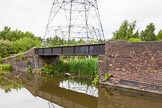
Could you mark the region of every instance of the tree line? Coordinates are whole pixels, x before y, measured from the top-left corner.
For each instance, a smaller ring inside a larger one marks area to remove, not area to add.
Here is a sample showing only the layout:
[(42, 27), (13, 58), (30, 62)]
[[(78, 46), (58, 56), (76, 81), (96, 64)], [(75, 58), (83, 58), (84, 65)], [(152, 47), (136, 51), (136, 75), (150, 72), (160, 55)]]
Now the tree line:
[(155, 29), (156, 29), (154, 24), (153, 23), (149, 23), (144, 30), (141, 31), (137, 30), (136, 29), (136, 21), (130, 22), (127, 21), (129, 20), (124, 20), (126, 21), (122, 21), (124, 22), (122, 23), (117, 31), (113, 32), (113, 38), (111, 39), (116, 40), (124, 40), (133, 42), (144, 41), (161, 41), (162, 39), (162, 30), (158, 30), (160, 31), (156, 34), (155, 33)]

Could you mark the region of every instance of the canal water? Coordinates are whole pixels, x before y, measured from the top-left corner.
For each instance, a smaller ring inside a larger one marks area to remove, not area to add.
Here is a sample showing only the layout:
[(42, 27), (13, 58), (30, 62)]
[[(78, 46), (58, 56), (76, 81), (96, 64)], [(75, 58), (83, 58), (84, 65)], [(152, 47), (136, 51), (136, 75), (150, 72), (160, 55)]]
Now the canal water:
[(49, 76), (27, 75), (19, 73), (12, 73), (14, 74), (5, 75), (0, 77), (0, 108), (162, 108), (162, 95), (161, 95), (150, 93), (139, 91), (124, 89), (122, 88), (112, 87), (101, 85), (98, 87), (92, 85), (91, 80), (87, 79), (86, 80), (81, 78), (72, 78), (53, 76)]

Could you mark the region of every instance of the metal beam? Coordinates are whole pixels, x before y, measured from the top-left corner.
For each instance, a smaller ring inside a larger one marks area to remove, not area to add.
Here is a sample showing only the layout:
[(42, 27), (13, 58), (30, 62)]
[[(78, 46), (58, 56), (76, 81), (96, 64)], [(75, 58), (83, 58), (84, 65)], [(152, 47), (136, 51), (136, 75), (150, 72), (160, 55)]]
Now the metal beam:
[(58, 47), (42, 48), (36, 48), (35, 50), (35, 54), (42, 56), (51, 56), (55, 55), (64, 56), (80, 56), (95, 55), (104, 55), (105, 53), (105, 44), (89, 44), (91, 45), (86, 45), (70, 46), (64, 46)]

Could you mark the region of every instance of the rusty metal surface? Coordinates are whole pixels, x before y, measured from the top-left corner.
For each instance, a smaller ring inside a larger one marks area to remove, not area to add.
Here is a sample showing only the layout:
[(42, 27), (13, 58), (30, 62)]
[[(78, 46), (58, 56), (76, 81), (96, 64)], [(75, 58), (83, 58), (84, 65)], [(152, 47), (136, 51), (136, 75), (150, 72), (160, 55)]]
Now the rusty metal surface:
[(40, 55), (45, 55), (49, 56), (56, 55), (71, 56), (80, 56), (95, 55), (101, 55), (105, 54), (105, 44), (90, 44), (92, 45), (87, 45), (71, 46), (63, 46), (59, 47), (43, 48), (36, 48), (35, 50), (35, 54)]

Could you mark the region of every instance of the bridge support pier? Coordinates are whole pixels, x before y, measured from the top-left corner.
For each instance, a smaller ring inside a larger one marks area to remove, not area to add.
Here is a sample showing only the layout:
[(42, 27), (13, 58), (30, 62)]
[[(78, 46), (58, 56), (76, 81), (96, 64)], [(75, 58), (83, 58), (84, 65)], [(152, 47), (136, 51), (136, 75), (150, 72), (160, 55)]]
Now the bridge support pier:
[[(134, 43), (123, 41), (108, 41), (105, 45), (105, 55), (103, 56), (99, 56), (99, 65), (100, 83), (114, 85), (116, 86), (129, 88), (134, 89), (147, 91), (162, 94), (162, 42), (138, 42)], [(114, 76), (109, 79), (104, 79), (108, 72), (110, 75)]]

